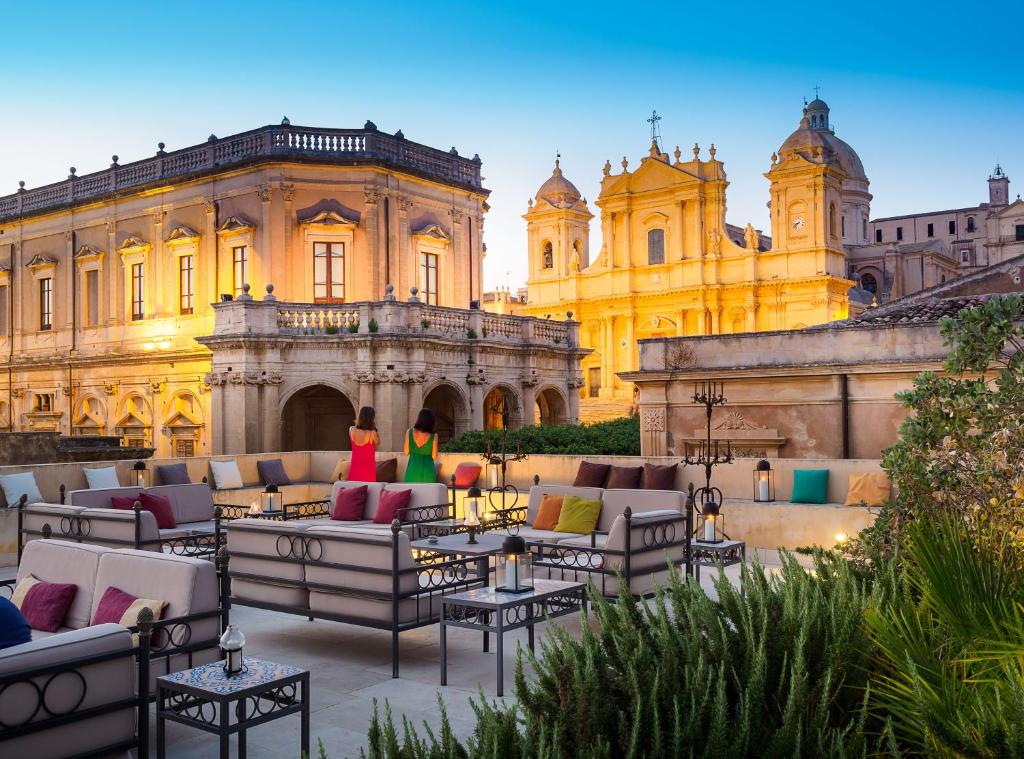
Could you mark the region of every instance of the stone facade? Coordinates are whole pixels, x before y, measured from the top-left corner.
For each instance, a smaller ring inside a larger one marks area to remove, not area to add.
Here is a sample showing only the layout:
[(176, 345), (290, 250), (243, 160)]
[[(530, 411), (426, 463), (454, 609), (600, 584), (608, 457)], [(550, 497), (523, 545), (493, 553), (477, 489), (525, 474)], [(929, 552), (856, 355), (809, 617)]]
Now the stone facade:
[(212, 370), (207, 379), (212, 389), (213, 453), (337, 449), (336, 441), (347, 441), (347, 430), (359, 406), (375, 406), (382, 450), (401, 450), (405, 433), (422, 406), (435, 410), (442, 440), (466, 431), (494, 426), (502, 411), (508, 412), (510, 426), (578, 421), (578, 364), (585, 352), (578, 347), (578, 326), (575, 322), (492, 315), (481, 311), (433, 307), (420, 303), (415, 296), (405, 303), (394, 300), (313, 307), (278, 302), (271, 296), (260, 301), (245, 300), (215, 304), (216, 325), (212, 335), (198, 340), (212, 352)]
[(401, 293), (417, 287), (420, 299), (435, 306), (464, 308), (481, 296), (482, 221), (488, 192), (481, 186), (480, 162), (381, 132), (369, 121), (363, 129), (319, 129), (294, 126), (286, 122), (170, 152), (161, 145), (155, 157), (121, 165), (116, 155), (109, 169), (81, 176), (73, 168), (67, 180), (0, 198), (0, 348), (8, 371), (0, 373), (0, 430), (56, 430), (66, 435), (112, 434), (132, 445), (156, 448), (157, 455), (197, 455), (225, 449), (213, 443), (217, 386), (209, 382), (220, 375), (209, 350), (194, 339), (212, 334), (215, 320), (211, 303), (274, 283), (279, 300), (307, 306), (380, 299), (391, 282)]

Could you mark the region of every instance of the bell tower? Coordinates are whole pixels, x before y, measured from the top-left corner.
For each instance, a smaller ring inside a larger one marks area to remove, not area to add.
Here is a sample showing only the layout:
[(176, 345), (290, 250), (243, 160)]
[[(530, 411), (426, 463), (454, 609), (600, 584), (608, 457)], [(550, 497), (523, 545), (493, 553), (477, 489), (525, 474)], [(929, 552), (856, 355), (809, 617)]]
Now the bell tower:
[(565, 178), (560, 167), (560, 159), (556, 158), (552, 174), (540, 187), (535, 197), (529, 200), (526, 214), (529, 254), (529, 281), (557, 279), (573, 275), (589, 266), (589, 224), (593, 216), (575, 185)]
[(998, 163), (988, 180), (989, 188), (989, 205), (993, 207), (998, 207), (1007, 206), (1009, 199), (1009, 179)]

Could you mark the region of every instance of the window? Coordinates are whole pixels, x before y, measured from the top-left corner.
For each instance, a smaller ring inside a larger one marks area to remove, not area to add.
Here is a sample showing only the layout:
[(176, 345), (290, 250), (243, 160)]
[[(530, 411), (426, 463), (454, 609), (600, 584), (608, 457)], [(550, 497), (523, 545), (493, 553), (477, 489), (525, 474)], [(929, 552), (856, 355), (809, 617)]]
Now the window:
[(648, 232), (648, 264), (660, 264), (664, 263), (664, 246), (665, 234), (663, 229), (653, 229)]
[(248, 284), (249, 271), (248, 268), (248, 250), (247, 246), (235, 246), (232, 248), (233, 286), (234, 294), (236, 297), (244, 292), (243, 285)]
[(32, 412), (51, 412), (53, 409), (53, 394), (49, 393), (38, 393), (33, 396)]
[(8, 304), (9, 290), (8, 286), (0, 286), (0, 338), (6, 338), (8, 331), (8, 320), (9, 306)]
[(426, 304), (431, 305), (438, 305), (438, 255), (430, 253), (421, 253), (420, 258), (420, 263), (422, 290), (423, 299)]
[(882, 230), (880, 229), (876, 229), (875, 232), (875, 242), (880, 244), (883, 240), (882, 239)]
[(967, 223), (967, 232), (971, 233), (976, 231), (975, 222), (975, 218), (972, 216), (968, 216), (966, 221)]
[(928, 223), (927, 226), (927, 235), (929, 238), (934, 237), (934, 224), (932, 223)]
[(896, 240), (898, 241), (902, 241), (903, 239), (903, 228), (899, 225), (896, 229)]
[(829, 232), (830, 236), (834, 238), (836, 235), (836, 208), (834, 204), (831, 204), (829, 211)]
[(553, 269), (553, 250), (551, 242), (546, 242), (543, 247), (543, 269)]
[(179, 257), (179, 313), (182, 315), (190, 315), (194, 313), (194, 255), (184, 255)]
[(841, 234), (844, 239), (845, 239), (846, 235), (845, 222), (845, 215), (841, 217)]
[(195, 456), (195, 443), (194, 439), (189, 439), (174, 437), (172, 447), (174, 452), (173, 456), (178, 458), (191, 457)]
[(601, 367), (590, 367), (588, 373), (589, 397), (594, 398), (599, 397), (601, 386)]
[(132, 264), (131, 271), (131, 317), (132, 321), (144, 319), (144, 265), (141, 263)]
[(51, 330), (53, 322), (53, 280), (49, 277), (39, 279), (39, 330), (44, 331)]
[(1015, 241), (1024, 241), (1024, 224), (1016, 224), (1015, 227)]
[(342, 302), (344, 298), (344, 242), (315, 242), (313, 247), (314, 261), (314, 301), (319, 302)]
[(877, 294), (877, 279), (870, 273), (866, 273), (861, 276), (861, 288), (873, 294)]
[(868, 238), (868, 223), (866, 218), (862, 218), (862, 239), (866, 241)]
[(956, 235), (957, 230), (956, 220), (948, 221), (948, 233)]
[(961, 263), (969, 263), (970, 259), (970, 253), (968, 249), (963, 249), (961, 252)]
[(85, 272), (85, 311), (84, 318), (86, 326), (93, 327), (98, 325), (99, 321), (99, 272), (96, 268)]

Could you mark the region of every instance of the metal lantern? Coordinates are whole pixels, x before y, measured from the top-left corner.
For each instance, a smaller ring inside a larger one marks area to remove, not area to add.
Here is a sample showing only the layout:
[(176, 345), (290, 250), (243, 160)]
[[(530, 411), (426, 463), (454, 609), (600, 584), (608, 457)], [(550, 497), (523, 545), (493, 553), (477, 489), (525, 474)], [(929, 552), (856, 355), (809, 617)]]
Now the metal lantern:
[(486, 466), (488, 487), (492, 489), (499, 487), (500, 481), (500, 463), (496, 461), (491, 461)]
[(481, 525), (480, 516), (480, 499), (482, 494), (480, 488), (474, 486), (469, 489), (463, 503), (464, 505), (464, 518), (463, 523), (467, 530), (468, 536), (468, 543), (472, 544), (476, 544), (476, 535)]
[(698, 542), (715, 544), (723, 542), (724, 526), (724, 516), (720, 511), (720, 504), (712, 500), (704, 503), (702, 513), (703, 524), (698, 535)]
[(524, 539), (517, 535), (510, 535), (504, 539), (498, 561), (499, 583), (495, 590), (502, 592), (521, 593), (533, 591), (532, 558)]
[(261, 502), (261, 509), (263, 513), (274, 512), (280, 512), (282, 508), (283, 498), (283, 494), (279, 492), (278, 486), (274, 483), (269, 483), (261, 494), (260, 498)]
[(763, 459), (758, 462), (753, 471), (754, 497), (754, 502), (773, 502), (775, 498), (774, 473), (768, 460)]
[(220, 639), (219, 644), (225, 655), (224, 671), (229, 676), (236, 675), (242, 672), (244, 668), (242, 652), (245, 642), (245, 637), (236, 624), (229, 624)]
[(148, 488), (150, 484), (150, 473), (142, 460), (136, 462), (132, 469), (131, 484), (136, 487), (143, 488)]

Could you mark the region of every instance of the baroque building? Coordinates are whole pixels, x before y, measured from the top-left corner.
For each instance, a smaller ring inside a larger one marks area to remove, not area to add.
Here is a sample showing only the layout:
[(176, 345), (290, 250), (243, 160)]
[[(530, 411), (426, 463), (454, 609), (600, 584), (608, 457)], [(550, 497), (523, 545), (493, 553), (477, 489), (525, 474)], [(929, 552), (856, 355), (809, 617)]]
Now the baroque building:
[[(479, 325), (470, 345), (472, 310), (481, 294), (482, 228), (488, 192), (481, 184), (481, 162), (382, 132), (369, 121), (361, 130), (294, 127), (285, 119), (283, 123), (191, 146), (124, 164), (115, 155), (108, 169), (80, 176), (73, 167), (66, 180), (0, 197), (0, 345), (7, 369), (0, 377), (0, 427), (6, 430), (55, 430), (67, 434), (117, 434), (128, 444), (155, 447), (158, 457), (289, 448), (347, 448), (346, 429), (358, 404), (374, 403), (388, 428), (384, 443), (401, 447), (391, 430), (404, 429), (421, 403), (435, 406), (447, 436), (484, 423), (484, 408), (507, 403), (517, 423), (573, 419), (577, 353), (572, 322), (555, 331), (534, 330), (533, 320), (511, 317)], [(387, 323), (367, 305), (395, 292), (412, 294)], [(253, 335), (224, 341), (235, 323), (261, 324), (266, 342)], [(436, 359), (423, 349), (441, 334), (448, 334), (448, 352)], [(230, 316), (238, 310), (262, 314), (262, 321)], [(416, 310), (419, 321), (395, 316)], [(345, 341), (360, 342), (360, 352), (350, 351)], [(470, 358), (481, 364), (467, 372)]]
[(797, 129), (782, 143), (765, 175), (770, 183), (771, 237), (748, 224), (742, 229), (726, 223), (728, 176), (713, 144), (704, 159), (697, 145), (686, 158), (678, 147), (670, 157), (655, 138), (636, 169), (624, 157), (617, 173), (607, 161), (596, 204), (600, 210), (601, 250), (592, 258), (589, 246), (589, 226), (594, 215), (579, 191), (563, 174), (557, 161), (552, 174), (529, 202), (526, 214), (529, 264), (528, 297), (522, 313), (555, 319), (568, 309), (580, 323), (580, 344), (593, 352), (582, 361), (585, 386), (581, 415), (585, 420), (621, 415), (634, 404), (634, 386), (617, 375), (637, 369), (640, 339), (794, 329), (839, 319), (864, 308), (863, 298), (851, 298), (843, 230), (854, 232), (856, 241), (866, 242), (870, 198), (867, 178), (858, 155), (830, 130), (827, 105), (818, 99), (807, 106)]

